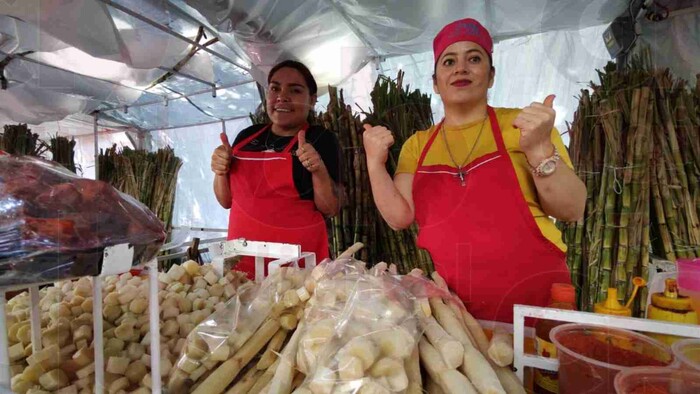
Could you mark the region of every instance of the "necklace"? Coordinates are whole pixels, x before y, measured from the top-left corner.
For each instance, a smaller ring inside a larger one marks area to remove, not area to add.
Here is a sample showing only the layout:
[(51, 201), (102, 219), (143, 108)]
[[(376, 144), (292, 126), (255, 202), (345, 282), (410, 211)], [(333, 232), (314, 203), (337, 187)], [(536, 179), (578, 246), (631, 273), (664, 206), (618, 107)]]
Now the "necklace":
[(265, 149), (276, 151), (278, 147), (276, 146), (277, 142), (284, 139), (286, 137), (275, 135), (275, 139), (270, 146), (269, 142), (269, 138), (271, 134), (275, 134), (270, 130), (267, 130), (264, 145)]
[(466, 172), (463, 168), (467, 164), (469, 159), (474, 151), (478, 143), (484, 128), (485, 122), (488, 117), (487, 115), (482, 122), (481, 127), (478, 134), (474, 144), (468, 154), (464, 161), (459, 165), (457, 163), (450, 149), (446, 136), (445, 128), (443, 126), (441, 132), (450, 158), (454, 166), (457, 167), (458, 171), (454, 176), (459, 178), (461, 186), (466, 186), (465, 178)]

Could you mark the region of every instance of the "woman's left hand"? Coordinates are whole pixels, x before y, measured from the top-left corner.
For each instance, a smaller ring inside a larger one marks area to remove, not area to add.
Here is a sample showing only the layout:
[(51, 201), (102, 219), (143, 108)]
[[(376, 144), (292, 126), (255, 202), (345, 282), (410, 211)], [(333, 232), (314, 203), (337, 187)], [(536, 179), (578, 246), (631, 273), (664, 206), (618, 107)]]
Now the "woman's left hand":
[(313, 145), (306, 142), (305, 136), (306, 130), (301, 130), (298, 134), (298, 147), (296, 154), (299, 160), (306, 169), (313, 174), (326, 169), (325, 165), (320, 155), (313, 146)]
[(529, 106), (523, 109), (513, 122), (514, 127), (520, 129), (520, 147), (527, 157), (528, 161), (532, 166), (536, 166), (545, 159), (552, 156), (554, 148), (551, 138), (551, 133), (554, 125), (556, 113), (553, 108), (554, 95), (548, 95), (543, 103), (534, 102)]

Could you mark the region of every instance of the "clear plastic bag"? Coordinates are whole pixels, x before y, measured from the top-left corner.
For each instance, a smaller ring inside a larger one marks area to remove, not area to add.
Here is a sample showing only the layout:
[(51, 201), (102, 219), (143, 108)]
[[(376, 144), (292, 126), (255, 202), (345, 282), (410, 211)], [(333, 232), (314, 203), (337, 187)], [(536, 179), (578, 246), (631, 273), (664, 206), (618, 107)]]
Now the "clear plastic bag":
[(88, 275), (95, 275), (99, 273), (103, 249), (108, 246), (127, 244), (134, 246), (134, 263), (144, 262), (154, 257), (166, 237), (165, 229), (159, 219), (142, 204), (132, 197), (118, 191), (104, 182), (80, 178), (57, 164), (31, 157), (18, 157), (2, 155), (0, 159), (0, 285), (35, 283)]
[[(186, 343), (176, 365), (168, 379), (168, 393), (173, 394), (193, 392), (191, 388), (206, 381), (207, 377), (218, 369), (221, 363), (234, 359), (236, 363), (229, 363), (232, 369), (227, 371), (228, 382), (220, 384), (222, 390), (232, 383), (245, 369), (256, 368), (257, 356), (264, 352), (265, 347), (277, 333), (288, 339), (303, 314), (304, 304), (310, 298), (307, 281), (310, 271), (293, 267), (281, 267), (269, 276), (260, 284), (249, 282), (239, 288), (237, 293), (224, 307), (211, 315), (203, 321), (188, 335)], [(286, 317), (292, 319), (291, 326), (286, 323)]]
[(418, 321), (417, 299), (402, 283), (402, 278), (385, 271), (367, 271), (361, 263), (350, 261), (336, 261), (325, 266), (324, 274), (318, 280), (315, 291), (307, 309), (304, 331), (301, 336), (297, 357), (297, 366), (303, 373), (306, 369), (307, 378), (294, 393), (405, 393), (409, 385), (410, 374), (408, 366), (413, 356), (417, 357), (416, 346), (422, 333)]

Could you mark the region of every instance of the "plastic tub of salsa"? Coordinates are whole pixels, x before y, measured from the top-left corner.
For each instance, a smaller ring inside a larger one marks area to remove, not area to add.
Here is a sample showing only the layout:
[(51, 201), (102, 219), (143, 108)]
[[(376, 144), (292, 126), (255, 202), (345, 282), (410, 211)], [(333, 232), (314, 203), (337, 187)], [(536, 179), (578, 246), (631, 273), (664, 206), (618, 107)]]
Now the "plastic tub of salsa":
[(700, 339), (686, 339), (675, 342), (672, 347), (672, 350), (676, 358), (680, 363), (680, 368), (700, 371)]
[(566, 324), (553, 329), (550, 336), (558, 351), (560, 394), (608, 393), (615, 394), (614, 379), (619, 372), (632, 367), (647, 366), (662, 367), (670, 365), (674, 362), (674, 355), (667, 346), (651, 338), (631, 331), (583, 324)]
[(700, 393), (700, 372), (670, 368), (648, 367), (628, 368), (620, 373), (615, 377), (615, 388), (618, 394), (679, 394)]

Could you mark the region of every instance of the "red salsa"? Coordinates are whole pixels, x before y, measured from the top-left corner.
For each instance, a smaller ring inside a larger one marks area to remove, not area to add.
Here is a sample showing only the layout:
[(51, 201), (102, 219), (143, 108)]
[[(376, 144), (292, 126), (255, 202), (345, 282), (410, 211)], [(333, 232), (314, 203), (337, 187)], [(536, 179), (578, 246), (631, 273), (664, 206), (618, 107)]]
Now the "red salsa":
[(632, 350), (623, 349), (612, 344), (601, 340), (594, 335), (586, 334), (571, 334), (562, 338), (560, 342), (565, 347), (576, 353), (598, 361), (620, 366), (628, 367), (645, 366), (666, 366), (668, 363), (656, 359), (650, 356), (639, 353)]
[(665, 384), (642, 384), (629, 391), (628, 394), (672, 394), (669, 392)]

